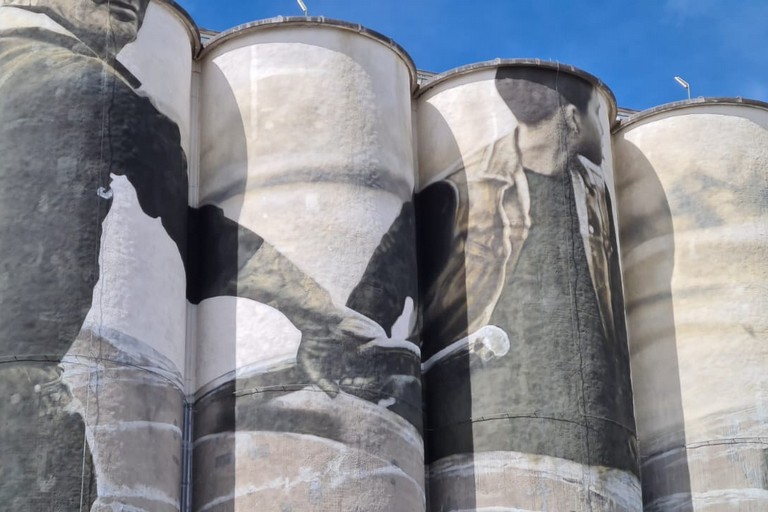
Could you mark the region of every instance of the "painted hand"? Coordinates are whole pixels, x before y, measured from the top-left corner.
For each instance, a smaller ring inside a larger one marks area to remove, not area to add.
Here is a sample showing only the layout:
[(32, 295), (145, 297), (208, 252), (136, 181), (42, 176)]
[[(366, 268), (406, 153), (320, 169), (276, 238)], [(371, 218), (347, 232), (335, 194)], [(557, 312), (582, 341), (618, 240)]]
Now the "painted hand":
[(310, 381), (331, 397), (335, 397), (339, 391), (338, 381), (332, 377), (343, 370), (345, 353), (356, 352), (359, 347), (372, 340), (386, 337), (386, 333), (382, 327), (372, 320), (348, 308), (339, 311), (340, 316), (334, 317), (328, 326), (309, 330), (304, 330), (302, 340), (298, 350), (297, 359), (299, 365), (306, 374)]
[[(346, 392), (385, 407), (395, 405), (405, 396), (420, 395), (418, 376), (421, 372), (419, 367), (421, 355), (419, 346), (408, 339), (412, 334), (416, 321), (414, 302), (410, 296), (405, 298), (402, 312), (389, 329), (389, 334), (378, 326), (368, 332), (375, 335), (370, 340), (357, 346), (356, 350), (348, 352), (344, 367), (345, 372), (340, 381), (340, 387)], [(363, 323), (369, 323), (370, 319), (364, 318)], [(356, 317), (355, 324), (362, 319)]]

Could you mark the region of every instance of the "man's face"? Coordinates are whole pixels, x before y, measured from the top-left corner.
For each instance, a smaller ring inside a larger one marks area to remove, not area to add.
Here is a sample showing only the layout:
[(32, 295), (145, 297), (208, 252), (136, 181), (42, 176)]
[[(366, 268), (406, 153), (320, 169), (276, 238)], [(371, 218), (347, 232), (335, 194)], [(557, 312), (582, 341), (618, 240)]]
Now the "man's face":
[(127, 44), (136, 39), (137, 34), (142, 24), (150, 0), (48, 0), (50, 8), (69, 23), (74, 29), (77, 35), (86, 39), (88, 43), (106, 47), (107, 52), (115, 54)]
[(578, 131), (573, 136), (576, 153), (580, 154), (599, 166), (603, 159), (602, 144), (603, 132), (603, 128), (600, 122), (601, 114), (601, 103), (597, 93), (593, 92), (590, 100), (587, 106), (586, 112), (576, 111)]

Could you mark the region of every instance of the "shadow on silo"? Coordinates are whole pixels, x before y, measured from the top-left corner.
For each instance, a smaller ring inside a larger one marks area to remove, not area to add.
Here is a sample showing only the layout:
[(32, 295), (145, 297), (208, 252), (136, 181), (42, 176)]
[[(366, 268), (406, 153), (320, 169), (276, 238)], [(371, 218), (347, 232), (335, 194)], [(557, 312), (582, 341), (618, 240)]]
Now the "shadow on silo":
[(639, 445), (644, 511), (666, 511), (687, 512), (693, 510), (690, 475), (687, 458), (686, 440), (671, 284), (674, 269), (675, 241), (671, 210), (662, 185), (652, 165), (634, 145), (624, 139), (621, 144), (620, 162), (632, 163), (618, 168), (617, 177), (621, 249), (623, 264), (627, 314)]
[[(420, 362), (413, 351), (370, 347), (362, 359), (329, 336), (326, 324), (337, 317), (325, 317), (321, 297), (312, 301), (317, 285), (274, 246), (252, 244), (253, 233), (222, 216), (221, 205), (228, 204), (227, 218), (238, 219), (243, 208), (249, 164), (246, 154), (246, 137), (252, 136), (251, 125), (247, 133), (229, 82), (215, 62), (205, 69), (203, 91), (216, 91), (216, 110), (203, 138), (202, 171), (209, 182), (196, 214), (198, 231), (192, 236), (199, 256), (199, 330), (198, 381), (194, 412), (193, 511), (227, 512), (244, 507), (290, 511), (329, 507), (371, 511), (365, 503), (381, 505), (376, 489), (393, 489), (387, 498), (400, 496), (395, 490), (404, 484), (420, 487), (422, 460), (410, 428), (398, 433), (384, 430), (405, 420), (420, 434), (422, 419), (418, 379)], [(370, 259), (362, 279), (348, 297), (347, 307), (388, 328), (387, 335), (394, 336), (394, 327), (404, 310), (403, 299), (417, 297), (414, 214), (409, 191), (399, 214)], [(298, 356), (269, 362), (263, 354), (266, 344), (285, 341), (259, 332), (237, 342), (237, 331), (255, 320), (237, 311), (233, 295), (254, 300), (281, 312), (302, 333)], [(336, 394), (316, 386), (318, 375), (340, 384)], [(269, 78), (258, 81), (262, 91), (270, 85)], [(420, 510), (396, 505), (392, 510)], [(398, 438), (414, 441), (405, 448)], [(371, 468), (383, 461), (387, 470)], [(323, 180), (314, 174), (304, 179)], [(210, 125), (221, 126), (222, 134)]]
[[(472, 420), (472, 388), (470, 376), (470, 354), (468, 350), (460, 350), (444, 357), (434, 356), (468, 335), (469, 326), (465, 255), (464, 251), (468, 226), (468, 209), (460, 208), (459, 201), (466, 201), (468, 196), (466, 178), (461, 164), (450, 180), (437, 181), (422, 189), (416, 196), (417, 235), (419, 262), (419, 282), (423, 315), (422, 338), (422, 358), (423, 364), (425, 467), (427, 471), (427, 511), (472, 510), (476, 508), (473, 425)], [(455, 140), (445, 141), (445, 146), (451, 154), (446, 161), (461, 162), (461, 155)], [(443, 117), (435, 110), (434, 121)], [(442, 132), (451, 133), (446, 124)], [(425, 103), (422, 108), (434, 108)]]
[[(233, 512), (235, 508), (236, 482), (236, 432), (239, 428), (237, 414), (237, 318), (236, 301), (240, 246), (239, 226), (225, 216), (219, 205), (225, 201), (236, 204), (236, 219), (242, 209), (248, 171), (245, 127), (235, 96), (225, 76), (217, 66), (211, 65), (205, 72), (206, 83), (215, 82), (218, 93), (215, 99), (218, 122), (226, 122), (226, 140), (211, 140), (201, 137), (201, 183), (207, 177), (224, 177), (227, 185), (216, 188), (212, 197), (205, 197), (201, 187), (200, 207), (190, 209), (190, 253), (196, 260), (192, 274), (191, 301), (198, 303), (195, 358), (196, 376), (188, 406), (191, 410), (187, 417), (193, 427), (188, 438), (191, 465), (185, 479), (185, 501), (191, 511), (208, 510), (219, 512)], [(226, 160), (229, 164), (226, 169), (209, 169), (205, 166), (208, 152), (221, 151), (227, 151)], [(205, 374), (205, 365), (213, 365), (225, 374)], [(201, 113), (201, 124), (206, 121)]]

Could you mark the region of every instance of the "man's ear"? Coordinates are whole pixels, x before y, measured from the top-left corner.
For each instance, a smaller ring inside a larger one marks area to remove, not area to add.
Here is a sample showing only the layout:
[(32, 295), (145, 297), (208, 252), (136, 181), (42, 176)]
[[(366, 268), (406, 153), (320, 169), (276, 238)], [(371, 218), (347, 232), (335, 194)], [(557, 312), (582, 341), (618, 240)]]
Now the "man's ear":
[(565, 121), (569, 129), (575, 133), (579, 133), (581, 128), (578, 113), (576, 106), (572, 104), (569, 104), (563, 109)]

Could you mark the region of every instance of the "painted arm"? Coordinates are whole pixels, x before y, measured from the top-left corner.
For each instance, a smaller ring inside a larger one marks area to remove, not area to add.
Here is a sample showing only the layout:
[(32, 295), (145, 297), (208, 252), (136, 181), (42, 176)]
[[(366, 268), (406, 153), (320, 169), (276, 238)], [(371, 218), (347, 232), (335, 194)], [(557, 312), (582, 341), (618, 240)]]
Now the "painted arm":
[(333, 363), (350, 345), (359, 346), (383, 334), (383, 330), (374, 322), (346, 308), (337, 307), (323, 288), (258, 235), (225, 216), (221, 208), (210, 205), (194, 208), (187, 206), (188, 185), (185, 158), (180, 143), (178, 127), (170, 120), (156, 111), (148, 101), (128, 91), (114, 100), (124, 104), (122, 110), (133, 109), (131, 121), (121, 124), (121, 137), (111, 137), (111, 149), (115, 155), (119, 154), (124, 172), (136, 190), (141, 208), (149, 216), (160, 219), (165, 230), (178, 247), (187, 274), (187, 298), (192, 304), (216, 296), (236, 296), (251, 299), (273, 307), (286, 316), (303, 334), (297, 361), (310, 380), (332, 396), (339, 389), (331, 378)]
[(220, 208), (208, 205), (196, 209), (189, 208), (190, 242), (195, 244), (191, 251), (188, 266), (188, 299), (194, 304), (208, 298), (225, 295), (247, 298), (270, 306), (281, 312), (303, 334), (296, 360), (310, 381), (333, 397), (338, 391), (337, 380), (342, 376), (336, 375), (341, 369), (341, 360), (345, 354), (354, 353), (365, 343), (376, 338), (386, 337), (384, 330), (373, 321), (348, 308), (335, 305), (329, 293), (281, 253), (258, 235), (225, 216)]
[(119, 155), (122, 169), (136, 190), (141, 208), (149, 216), (160, 219), (165, 230), (178, 247), (187, 274), (187, 299), (194, 304), (208, 298), (225, 295), (247, 298), (274, 307), (287, 317), (303, 334), (297, 361), (310, 380), (332, 396), (338, 391), (336, 371), (340, 368), (338, 358), (348, 350), (358, 348), (373, 339), (387, 336), (382, 328), (372, 320), (347, 308), (336, 306), (327, 291), (257, 234), (226, 217), (220, 208), (210, 205), (194, 208), (187, 206), (188, 184), (185, 157), (181, 146), (178, 126), (154, 108), (149, 101), (138, 96), (125, 86), (114, 97), (114, 101), (125, 116), (114, 120), (113, 132), (119, 135), (110, 137), (111, 155)]

